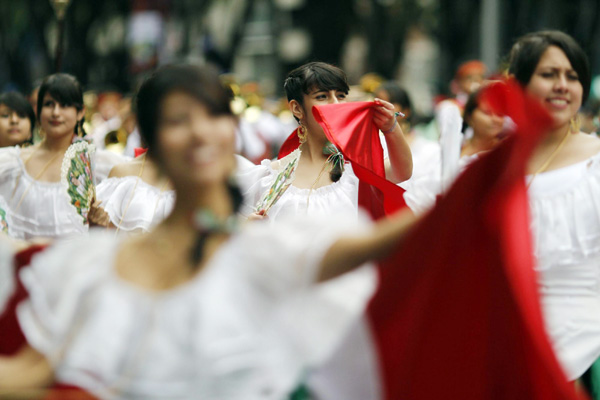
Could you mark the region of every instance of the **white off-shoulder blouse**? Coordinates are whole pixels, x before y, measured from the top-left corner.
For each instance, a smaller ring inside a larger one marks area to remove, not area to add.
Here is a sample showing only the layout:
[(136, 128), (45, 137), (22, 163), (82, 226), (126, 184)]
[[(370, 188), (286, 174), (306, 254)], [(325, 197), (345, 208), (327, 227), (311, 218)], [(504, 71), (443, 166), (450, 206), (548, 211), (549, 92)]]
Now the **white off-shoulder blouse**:
[(339, 235), (370, 229), (368, 223), (338, 218), (331, 224), (304, 218), (273, 225), (260, 223), (248, 224), (223, 245), (193, 279), (173, 289), (155, 292), (141, 288), (121, 278), (113, 267), (120, 244), (119, 239), (102, 230), (76, 240), (58, 243), (33, 258), (32, 264), (21, 271), (21, 278), (31, 297), (19, 305), (17, 311), (20, 324), (29, 344), (46, 356), (53, 366), (57, 381), (78, 386), (103, 399), (226, 399), (253, 400), (284, 399), (303, 378), (306, 370), (325, 359), (348, 329), (351, 322), (350, 313), (340, 313), (327, 316), (306, 293), (313, 286), (322, 257)]
[(87, 232), (88, 227), (76, 210), (69, 202), (66, 189), (62, 186), (61, 182), (44, 182), (36, 180), (27, 173), (24, 163), (20, 157), (21, 151), (19, 147), (0, 148), (0, 197), (4, 197), (10, 216), (10, 235), (19, 239), (29, 239), (37, 237), (53, 238), (75, 236)]
[[(312, 190), (304, 188), (297, 188), (292, 183), (268, 212), (269, 220), (274, 221), (280, 218), (302, 215), (320, 216), (324, 217), (334, 214), (343, 214), (356, 217), (358, 213), (358, 179), (354, 173), (350, 163), (346, 163), (344, 172), (339, 181)], [(236, 177), (243, 192), (245, 201), (241, 213), (245, 216), (252, 214), (256, 205), (262, 197), (265, 192), (269, 190), (278, 173), (285, 168), (293, 153), (279, 160), (279, 169), (272, 169), (272, 160), (263, 160), (261, 164), (238, 169)]]
[(560, 169), (539, 174), (533, 180), (529, 189), (532, 228), (543, 312), (547, 330), (557, 354), (570, 380), (580, 377), (600, 355), (600, 153), (589, 159)]
[[(369, 329), (363, 317), (363, 312), (377, 285), (377, 274), (373, 265), (366, 265), (339, 278), (314, 287), (306, 292), (316, 310), (320, 310), (320, 321), (325, 321), (335, 314), (339, 319), (353, 321), (351, 329), (323, 366), (311, 371), (307, 376), (307, 386), (316, 398), (328, 398), (333, 394), (347, 400), (361, 400), (374, 395), (372, 388), (365, 383), (373, 373), (373, 365), (365, 354), (372, 355), (371, 342), (364, 333)], [(292, 216), (304, 218), (317, 218), (328, 224), (334, 224), (336, 220), (343, 219), (351, 221), (362, 218), (358, 205), (358, 191), (359, 181), (353, 171), (350, 163), (346, 163), (344, 172), (338, 182), (311, 190), (296, 187), (292, 184), (268, 212), (267, 223), (275, 224)], [(250, 215), (257, 203), (271, 186), (278, 173), (283, 169), (294, 155), (293, 153), (279, 160), (277, 171), (273, 169), (271, 161), (266, 159), (258, 166), (247, 166), (239, 168), (237, 178), (244, 193), (245, 203), (241, 214)], [(344, 373), (340, 373), (340, 365), (347, 364), (349, 352), (360, 355), (361, 362), (355, 364), (354, 369), (344, 368)]]

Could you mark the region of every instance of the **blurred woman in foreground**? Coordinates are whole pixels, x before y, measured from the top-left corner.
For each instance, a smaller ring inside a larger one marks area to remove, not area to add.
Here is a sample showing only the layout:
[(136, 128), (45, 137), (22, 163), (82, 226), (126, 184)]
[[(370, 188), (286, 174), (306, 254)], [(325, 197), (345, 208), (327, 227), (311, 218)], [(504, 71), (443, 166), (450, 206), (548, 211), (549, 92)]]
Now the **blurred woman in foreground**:
[(187, 66), (168, 66), (158, 71), (141, 86), (137, 98), (138, 121), (152, 156), (171, 181), (177, 194), (173, 212), (150, 233), (121, 242), (103, 231), (79, 241), (56, 244), (39, 257), (21, 274), (31, 298), (19, 307), (19, 320), (29, 344), (16, 357), (0, 359), (0, 387), (13, 390), (50, 385), (53, 381), (78, 386), (100, 398), (149, 398), (282, 399), (292, 392), (307, 370), (326, 356), (347, 327), (345, 321), (327, 322), (331, 336), (326, 344), (320, 336), (306, 342), (304, 320), (289, 318), (289, 304), (316, 282), (335, 278), (372, 258), (384, 256), (401, 241), (415, 217), (401, 213), (370, 228), (357, 220), (339, 219), (324, 221), (307, 217), (272, 225), (253, 223), (236, 229), (236, 211), (240, 203), (239, 191), (230, 178), (236, 162), (233, 153), (236, 121), (229, 108), (229, 96), (212, 69)]

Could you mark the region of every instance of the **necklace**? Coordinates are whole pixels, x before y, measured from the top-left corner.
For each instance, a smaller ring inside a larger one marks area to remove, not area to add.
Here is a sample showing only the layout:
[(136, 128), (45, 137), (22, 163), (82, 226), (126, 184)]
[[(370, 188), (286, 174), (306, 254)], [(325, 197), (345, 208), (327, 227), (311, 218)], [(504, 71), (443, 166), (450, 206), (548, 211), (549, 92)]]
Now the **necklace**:
[(571, 129), (568, 129), (565, 135), (561, 140), (561, 141), (558, 145), (550, 155), (545, 161), (533, 174), (531, 179), (526, 186), (528, 190), (536, 176), (540, 173), (544, 172), (563, 147), (571, 133)]
[(311, 186), (307, 198), (307, 207), (308, 209), (311, 194), (313, 190), (321, 178), (326, 169), (328, 165), (329, 157), (328, 157), (323, 164), (323, 165), (316, 179)]
[(192, 223), (199, 233), (192, 248), (191, 257), (192, 265), (197, 266), (202, 258), (205, 245), (209, 237), (215, 234), (228, 235), (237, 230), (238, 222), (236, 215), (231, 215), (224, 220), (217, 217), (212, 210), (201, 208), (195, 212), (192, 218)]
[(333, 167), (338, 166), (343, 173), (344, 167), (344, 159), (342, 154), (329, 140), (323, 148), (323, 154), (328, 156), (323, 165), (316, 179), (311, 186), (309, 192), (307, 199), (307, 207), (308, 209), (311, 194), (313, 190), (321, 178), (327, 167), (329, 165)]
[[(61, 154), (60, 151), (53, 156), (51, 158), (34, 177), (32, 177), (34, 181), (37, 181), (46, 171), (50, 166)], [(14, 212), (18, 211), (25, 197), (33, 184), (33, 181), (26, 189), (21, 196), (14, 210)], [(25, 168), (27, 164), (33, 156), (41, 146), (41, 145), (34, 149), (29, 156), (23, 163), (23, 174), (25, 174), (26, 170)], [(18, 181), (16, 182), (15, 188), (11, 197), (15, 195), (18, 185)]]
[(224, 220), (221, 220), (217, 218), (213, 211), (206, 209), (201, 209), (196, 211), (193, 219), (194, 225), (201, 234), (214, 234), (218, 233), (223, 234), (230, 234), (237, 230), (238, 223), (238, 219), (235, 215), (231, 215)]

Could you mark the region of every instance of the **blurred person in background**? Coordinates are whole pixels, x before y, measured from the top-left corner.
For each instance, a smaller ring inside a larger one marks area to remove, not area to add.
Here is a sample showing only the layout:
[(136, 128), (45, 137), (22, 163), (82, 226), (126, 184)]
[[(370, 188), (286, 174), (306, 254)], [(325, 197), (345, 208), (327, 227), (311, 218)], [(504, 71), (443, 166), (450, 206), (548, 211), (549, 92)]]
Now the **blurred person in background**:
[[(107, 179), (113, 167), (129, 161), (133, 158), (123, 154), (128, 136), (125, 127), (129, 128), (132, 123), (128, 120), (123, 119), (130, 117), (130, 99), (124, 99), (120, 92), (108, 91), (100, 93), (97, 97), (94, 92), (87, 92), (84, 96), (86, 103), (87, 116), (91, 119), (91, 124), (85, 124), (90, 133), (86, 136), (86, 140), (91, 140), (96, 147), (95, 154), (96, 179), (99, 184)], [(124, 127), (126, 121), (128, 125)]]
[[(459, 158), (454, 161), (457, 166), (455, 173), (446, 184), (448, 188), (459, 174), (482, 154), (493, 149), (509, 134), (503, 116), (493, 114), (488, 106), (480, 98), (481, 89), (470, 94), (464, 109), (463, 132), (460, 138), (459, 151), (455, 156)], [(415, 212), (420, 214), (428, 210), (434, 205), (438, 195), (442, 194), (445, 190), (442, 184), (443, 180), (441, 167), (431, 173), (412, 180), (406, 184), (402, 185), (407, 191), (404, 196), (409, 207)]]
[(412, 129), (412, 122), (415, 118), (411, 100), (407, 91), (394, 81), (387, 81), (382, 84), (376, 89), (374, 93), (376, 97), (389, 102), (394, 105), (395, 111), (404, 114), (405, 117), (398, 116), (397, 119), (404, 133), (405, 139), (409, 145), (413, 161), (413, 171), (411, 180), (417, 179), (421, 176), (436, 173), (440, 167), (440, 147), (438, 143), (424, 138)]
[(459, 107), (463, 111), (469, 95), (479, 89), (484, 81), (487, 72), (487, 68), (484, 63), (478, 60), (469, 60), (459, 65), (456, 71), (455, 76), (450, 85), (454, 97), (449, 100)]
[(264, 95), (258, 82), (249, 82), (239, 85), (231, 75), (223, 78), (233, 92), (232, 108), (241, 120), (236, 135), (236, 152), (256, 164), (260, 163), (263, 159), (270, 159), (276, 157), (278, 150), (289, 134), (289, 125), (276, 115), (281, 111), (272, 106), (270, 110), (264, 109), (268, 102)]
[(441, 183), (443, 190), (447, 189), (459, 171), (460, 167), (458, 163), (463, 138), (462, 131), (464, 106), (470, 94), (476, 91), (481, 85), (483, 81), (487, 70), (484, 64), (477, 60), (471, 60), (460, 65), (457, 70), (451, 86), (454, 97), (440, 102), (435, 106), (435, 125), (439, 133), (439, 140), (441, 151), (441, 171), (442, 179)]
[(106, 148), (105, 138), (107, 134), (120, 128), (122, 121), (119, 112), (119, 106), (122, 99), (121, 93), (113, 91), (106, 91), (100, 93), (97, 97), (97, 111), (92, 115), (91, 122), (91, 129), (89, 134), (93, 138), (93, 142), (99, 150)]
[(27, 145), (33, 144), (33, 134), (36, 120), (34, 112), (26, 97), (20, 93), (13, 91), (0, 94), (0, 147), (5, 147)]
[(582, 108), (580, 112), (579, 117), (581, 125), (581, 131), (591, 134), (597, 135), (600, 131), (600, 100), (595, 99), (593, 100), (589, 100)]
[(504, 117), (493, 113), (485, 102), (480, 100), (480, 89), (470, 94), (464, 108), (463, 125), (463, 132), (465, 136), (461, 148), (461, 157), (466, 157), (474, 155), (478, 153), (491, 150), (505, 138), (507, 133), (504, 127)]

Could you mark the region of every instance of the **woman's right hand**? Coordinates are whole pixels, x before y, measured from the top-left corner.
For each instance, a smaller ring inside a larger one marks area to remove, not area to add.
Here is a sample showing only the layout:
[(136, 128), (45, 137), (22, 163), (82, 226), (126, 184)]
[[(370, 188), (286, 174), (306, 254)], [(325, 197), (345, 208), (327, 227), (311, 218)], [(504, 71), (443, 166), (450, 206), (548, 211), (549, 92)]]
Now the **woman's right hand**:
[(257, 221), (264, 220), (268, 218), (265, 211), (264, 210), (260, 210), (262, 211), (255, 212), (249, 215), (248, 217), (248, 221)]
[(113, 227), (113, 225), (110, 220), (108, 213), (100, 206), (102, 202), (94, 199), (91, 206), (90, 205), (90, 210), (88, 214), (88, 219), (90, 226)]

